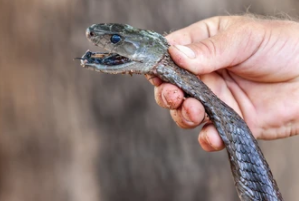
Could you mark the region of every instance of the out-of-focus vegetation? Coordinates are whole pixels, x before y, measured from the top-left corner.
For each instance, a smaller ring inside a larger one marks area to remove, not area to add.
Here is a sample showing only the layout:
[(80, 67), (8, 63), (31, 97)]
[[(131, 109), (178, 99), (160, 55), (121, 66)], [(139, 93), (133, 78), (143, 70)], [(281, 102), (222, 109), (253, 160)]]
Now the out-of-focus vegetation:
[[(139, 1), (133, 0), (23, 0), (14, 1), (0, 0), (0, 200), (7, 201), (122, 201), (126, 200), (135, 201), (199, 201), (238, 200), (236, 195), (225, 152), (209, 153), (202, 151), (197, 142), (198, 129), (188, 131), (180, 129), (173, 123), (167, 111), (156, 106), (153, 96), (153, 87), (141, 76), (122, 76), (104, 75), (83, 69), (73, 58), (81, 55), (88, 49), (96, 49), (85, 40), (85, 28), (94, 23), (107, 22), (127, 23), (137, 27), (155, 30), (162, 33), (179, 29), (199, 20), (216, 15), (241, 14), (247, 11), (259, 14), (272, 15), (286, 13), (293, 17), (298, 16), (299, 2), (295, 0), (164, 0)], [(286, 200), (296, 200), (299, 196), (299, 162), (297, 154), (299, 143), (298, 136), (290, 139), (267, 142), (262, 142), (262, 147)]]

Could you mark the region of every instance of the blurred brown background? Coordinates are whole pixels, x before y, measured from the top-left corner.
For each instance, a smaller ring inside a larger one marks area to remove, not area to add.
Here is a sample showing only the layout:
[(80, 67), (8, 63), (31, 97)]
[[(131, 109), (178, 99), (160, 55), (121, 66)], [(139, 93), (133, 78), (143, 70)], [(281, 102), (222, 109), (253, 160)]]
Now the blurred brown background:
[[(78, 61), (73, 61), (74, 57), (81, 56), (87, 49), (96, 50), (85, 38), (85, 29), (93, 23), (108, 22), (126, 23), (137, 27), (155, 30), (162, 33), (184, 27), (199, 20), (216, 15), (239, 14), (248, 10), (254, 13), (271, 15), (283, 13), (296, 17), (299, 12), (299, 1), (289, 0), (147, 0), (0, 0), (0, 201), (141, 201), (233, 201), (237, 199), (225, 151), (217, 153), (206, 153), (198, 146), (197, 139), (198, 130), (182, 130), (175, 126), (166, 110), (160, 108), (154, 103), (153, 88), (142, 76), (117, 76), (100, 74), (81, 68)], [(299, 200), (299, 162), (297, 154), (299, 143), (298, 136), (288, 139), (261, 143), (262, 147), (286, 201)]]

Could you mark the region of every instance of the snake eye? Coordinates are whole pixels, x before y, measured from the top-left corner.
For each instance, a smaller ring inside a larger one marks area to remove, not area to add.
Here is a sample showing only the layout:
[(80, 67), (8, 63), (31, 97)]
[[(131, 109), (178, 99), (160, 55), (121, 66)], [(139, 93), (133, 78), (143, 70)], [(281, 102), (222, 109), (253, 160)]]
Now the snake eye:
[(115, 34), (111, 36), (110, 41), (114, 44), (118, 43), (121, 39), (121, 36), (116, 34)]

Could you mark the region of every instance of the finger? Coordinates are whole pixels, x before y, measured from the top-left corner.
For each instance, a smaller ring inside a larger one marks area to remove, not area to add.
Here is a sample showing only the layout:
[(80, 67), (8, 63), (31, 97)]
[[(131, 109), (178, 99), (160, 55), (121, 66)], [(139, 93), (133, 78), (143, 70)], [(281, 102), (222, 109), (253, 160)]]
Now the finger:
[(204, 108), (201, 103), (197, 100), (193, 98), (188, 98), (183, 101), (183, 102), (181, 106), (176, 110), (171, 110), (170, 112), (173, 119), (179, 127), (187, 129), (188, 128), (193, 128), (197, 126), (202, 123), (205, 118), (205, 112)]
[(220, 33), (212, 37), (196, 42), (184, 46), (180, 45), (176, 45), (172, 46), (168, 50), (171, 56), (175, 63), (181, 67), (186, 69), (194, 74), (198, 75), (210, 73), (217, 70), (228, 67), (236, 66), (248, 60), (258, 50), (264, 39), (265, 35), (265, 29), (258, 30), (254, 33), (252, 33), (253, 26), (242, 26), (232, 27), (228, 30)]
[(163, 82), (161, 79), (153, 75), (146, 74), (145, 76), (148, 81), (153, 85), (156, 86), (160, 86)]
[(211, 124), (208, 124), (204, 126), (200, 132), (198, 139), (199, 142), (201, 146), (204, 150), (208, 152), (219, 151), (223, 149), (224, 148), (224, 144), (217, 131), (215, 127)]
[(193, 24), (189, 26), (171, 33), (168, 35), (166, 37), (168, 41), (171, 45), (177, 45), (175, 44), (185, 45), (197, 42), (215, 35), (219, 32), (222, 27), (220, 24), (225, 24), (225, 22), (229, 19), (226, 17), (214, 17), (212, 18), (206, 19)]
[(155, 99), (158, 105), (164, 108), (173, 109), (174, 109), (178, 108), (181, 104), (184, 98), (184, 93), (177, 87), (171, 84), (167, 83), (163, 83), (159, 86), (154, 88), (156, 89), (154, 91), (155, 95)]

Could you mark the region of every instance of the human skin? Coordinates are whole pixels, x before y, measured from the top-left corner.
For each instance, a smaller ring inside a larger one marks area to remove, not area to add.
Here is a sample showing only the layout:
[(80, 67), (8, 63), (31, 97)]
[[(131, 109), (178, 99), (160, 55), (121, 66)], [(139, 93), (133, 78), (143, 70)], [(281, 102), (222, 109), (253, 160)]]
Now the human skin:
[[(196, 75), (221, 99), (236, 111), (246, 121), (254, 136), (258, 139), (270, 140), (289, 137), (299, 133), (299, 23), (293, 21), (262, 19), (251, 16), (228, 16), (224, 17), (215, 17), (198, 22), (180, 30), (173, 32), (166, 37), (171, 45), (169, 52), (175, 63)], [(194, 128), (204, 123), (203, 128), (200, 132), (198, 139), (203, 149), (207, 151), (217, 151), (223, 149), (224, 145), (214, 126), (209, 122), (202, 104), (193, 98), (184, 98), (184, 93), (177, 87), (168, 83), (163, 83), (160, 79), (147, 76), (149, 80), (155, 87), (155, 98), (159, 106), (170, 109), (170, 114), (180, 128)]]

